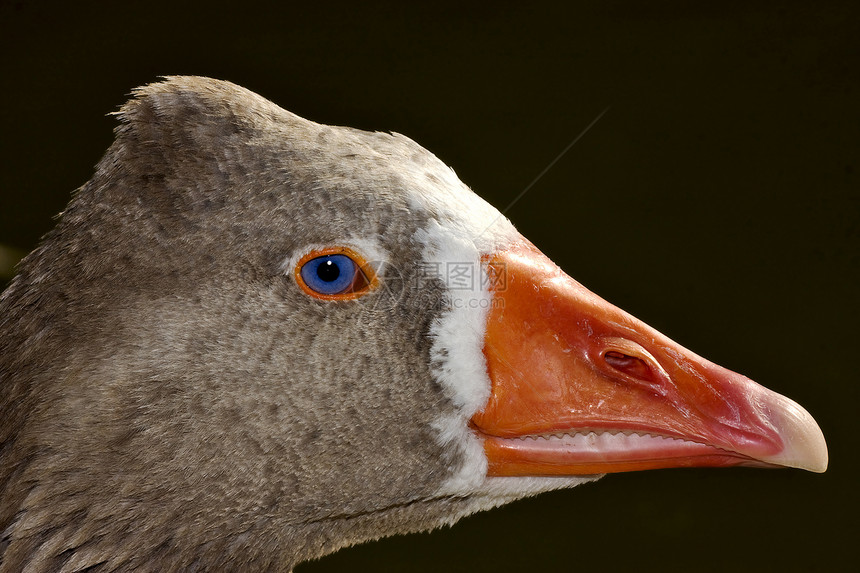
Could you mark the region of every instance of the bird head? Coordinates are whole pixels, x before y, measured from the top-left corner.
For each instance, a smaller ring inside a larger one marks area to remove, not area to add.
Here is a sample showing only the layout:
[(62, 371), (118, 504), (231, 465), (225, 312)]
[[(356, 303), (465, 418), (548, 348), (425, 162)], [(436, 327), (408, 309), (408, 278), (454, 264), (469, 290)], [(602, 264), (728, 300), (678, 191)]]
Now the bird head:
[(321, 125), (296, 116), (237, 85), (203, 78), (177, 77), (139, 89), (119, 113), (116, 140), (41, 246), (22, 262), (19, 274), (0, 300), (0, 402), (3, 415), (0, 482), (3, 567), (124, 569), (136, 566), (282, 568), (356, 542), (405, 531), (425, 530), (521, 497), (590, 481), (605, 473), (677, 466), (788, 466), (823, 472), (828, 460), (823, 436), (810, 415), (793, 402), (694, 354), (584, 288), (545, 257), (503, 215), (468, 189), (444, 163), (405, 136)]

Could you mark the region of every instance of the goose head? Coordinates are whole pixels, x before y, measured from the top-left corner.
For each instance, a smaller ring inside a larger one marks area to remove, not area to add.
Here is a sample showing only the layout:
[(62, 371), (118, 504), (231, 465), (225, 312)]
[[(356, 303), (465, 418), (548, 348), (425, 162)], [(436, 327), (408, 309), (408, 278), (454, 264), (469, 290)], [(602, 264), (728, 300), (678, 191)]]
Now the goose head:
[(612, 472), (675, 466), (788, 466), (823, 472), (828, 460), (823, 436), (813, 419), (797, 404), (692, 353), (590, 292), (559, 269), (432, 154), (404, 136), (321, 125), (301, 118), (234, 84), (202, 78), (176, 77), (138, 89), (120, 111), (115, 141), (43, 243), (20, 264), (18, 273), (0, 302), (0, 571), (54, 571), (200, 568), (289, 569), (298, 562), (380, 536), (429, 529), (524, 496), (579, 484)]

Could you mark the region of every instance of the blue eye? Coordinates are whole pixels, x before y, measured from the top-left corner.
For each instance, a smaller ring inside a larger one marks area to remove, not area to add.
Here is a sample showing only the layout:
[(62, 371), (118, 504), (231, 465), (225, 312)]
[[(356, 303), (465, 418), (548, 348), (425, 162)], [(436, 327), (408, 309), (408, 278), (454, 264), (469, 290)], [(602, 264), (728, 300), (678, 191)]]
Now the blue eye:
[[(300, 274), (302, 280), (309, 290), (320, 295), (329, 296), (348, 294), (355, 292), (357, 279), (364, 277), (358, 265), (349, 256), (342, 254), (329, 254), (307, 260), (301, 267)], [(366, 284), (366, 279), (361, 283)]]
[(294, 276), (297, 283), (304, 292), (312, 297), (324, 300), (348, 300), (361, 297), (379, 284), (374, 268), (358, 253), (348, 247), (340, 246), (331, 246), (313, 250), (299, 259), (294, 268)]
[(334, 254), (318, 257), (308, 261), (301, 267), (301, 276), (305, 283), (311, 290), (324, 295), (334, 295), (341, 294), (350, 289), (354, 281), (358, 267), (348, 256), (340, 254)]

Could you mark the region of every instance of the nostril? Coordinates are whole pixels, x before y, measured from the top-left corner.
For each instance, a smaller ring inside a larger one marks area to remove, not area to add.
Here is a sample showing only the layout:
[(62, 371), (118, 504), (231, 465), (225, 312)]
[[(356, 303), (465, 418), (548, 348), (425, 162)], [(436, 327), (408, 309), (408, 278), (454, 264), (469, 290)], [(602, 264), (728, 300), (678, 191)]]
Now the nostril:
[(666, 396), (672, 384), (671, 379), (668, 374), (646, 348), (630, 339), (621, 337), (602, 338), (595, 362), (599, 363), (601, 370), (612, 377), (618, 382), (636, 385), (652, 393), (659, 395)]
[(654, 374), (646, 361), (640, 358), (622, 353), (617, 351), (606, 351), (603, 356), (607, 364), (616, 370), (635, 378), (645, 381), (652, 382), (656, 382)]

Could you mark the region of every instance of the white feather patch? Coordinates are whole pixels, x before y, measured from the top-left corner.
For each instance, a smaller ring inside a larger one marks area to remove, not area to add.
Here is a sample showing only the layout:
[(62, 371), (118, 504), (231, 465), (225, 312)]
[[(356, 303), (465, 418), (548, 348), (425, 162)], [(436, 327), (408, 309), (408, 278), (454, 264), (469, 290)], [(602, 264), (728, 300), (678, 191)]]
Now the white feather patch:
[(488, 463), (480, 440), (468, 427), (469, 419), (487, 403), (491, 389), (483, 348), (487, 317), (493, 298), (483, 274), (482, 256), (521, 240), (521, 236), (504, 216), (462, 184), (449, 169), (441, 178), (444, 184), (442, 192), (415, 196), (415, 207), (436, 214), (427, 227), (418, 231), (415, 238), (424, 248), (423, 259), (446, 288), (446, 309), (431, 327), (433, 342), (431, 353), (434, 375), (456, 407), (456, 413), (441, 416), (433, 425), (443, 446), (459, 448), (463, 462), (443, 485), (440, 495), (470, 495), (486, 489)]
[[(562, 477), (487, 477), (488, 463), (482, 441), (469, 427), (469, 419), (486, 404), (491, 392), (491, 384), (483, 351), (487, 317), (493, 301), (489, 281), (483, 279), (482, 257), (524, 240), (507, 218), (463, 184), (452, 170), (440, 163), (432, 172), (437, 184), (429, 193), (415, 192), (410, 197), (410, 208), (432, 215), (428, 226), (418, 231), (414, 237), (423, 247), (423, 259), (446, 287), (446, 309), (431, 327), (433, 373), (456, 408), (455, 412), (440, 416), (433, 425), (441, 446), (458, 448), (462, 464), (451, 469), (452, 473), (438, 491), (438, 496), (460, 496), (472, 499), (462, 515), (491, 508), (516, 499), (593, 480), (600, 476)], [(405, 178), (412, 178), (417, 191), (427, 187), (426, 172), (401, 172)], [(463, 274), (471, 271), (471, 283)]]

